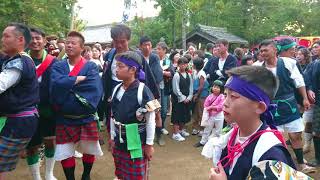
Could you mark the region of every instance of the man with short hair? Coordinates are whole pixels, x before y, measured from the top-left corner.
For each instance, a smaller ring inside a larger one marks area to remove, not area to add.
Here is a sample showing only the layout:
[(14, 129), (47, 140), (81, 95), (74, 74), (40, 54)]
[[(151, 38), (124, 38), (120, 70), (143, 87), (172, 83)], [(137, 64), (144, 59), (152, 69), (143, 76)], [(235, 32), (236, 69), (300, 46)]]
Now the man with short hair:
[(211, 84), (217, 79), (225, 81), (227, 80), (227, 75), (225, 72), (225, 71), (235, 67), (237, 66), (237, 60), (235, 57), (228, 53), (229, 43), (227, 40), (223, 39), (220, 39), (216, 41), (216, 45), (219, 56), (219, 57), (211, 61), (211, 65), (210, 68), (207, 73), (209, 74), (209, 83)]
[[(142, 36), (140, 39), (140, 45), (139, 45), (141, 53), (144, 59), (149, 65), (153, 75), (155, 78), (158, 90), (160, 88), (160, 84), (163, 80), (163, 73), (162, 69), (160, 65), (160, 60), (158, 55), (153, 53), (152, 52), (152, 44), (151, 39), (147, 36)], [(164, 146), (165, 144), (164, 140), (162, 137), (162, 119), (160, 113), (160, 111), (157, 111), (156, 114), (156, 141), (160, 146)], [(160, 100), (162, 99), (158, 98), (159, 101), (162, 101)]]
[(31, 39), (30, 30), (26, 25), (17, 23), (12, 23), (5, 28), (2, 34), (2, 51), (7, 55), (2, 59), (0, 61), (0, 179), (4, 179), (4, 173), (15, 169), (19, 158), (19, 154), (24, 150), (35, 132), (38, 124), (38, 114), (36, 106), (39, 101), (39, 88), (37, 80), (35, 67), (31, 58), (27, 54), (23, 52), (28, 45)]
[(55, 150), (55, 145), (54, 141), (55, 137), (55, 125), (54, 115), (49, 100), (49, 85), (51, 69), (52, 65), (58, 60), (55, 57), (48, 54), (44, 48), (46, 43), (45, 34), (41, 29), (35, 28), (30, 28), (32, 40), (30, 44), (28, 53), (32, 58), (35, 64), (36, 68), (36, 72), (39, 84), (40, 96), (40, 102), (38, 106), (39, 114), (40, 115), (39, 120), (38, 126), (36, 132), (29, 143), (27, 147), (27, 162), (30, 170), (32, 174), (34, 180), (41, 180), (40, 172), (39, 151), (40, 146), (43, 142), (45, 146), (45, 150), (46, 176), (45, 174), (46, 180), (53, 180), (57, 179), (53, 175), (54, 164), (55, 162), (53, 157)]
[(95, 156), (102, 156), (103, 154), (98, 140), (99, 140), (97, 121), (96, 114), (98, 104), (102, 96), (103, 90), (98, 68), (94, 62), (86, 60), (80, 55), (84, 48), (84, 37), (78, 32), (72, 31), (67, 35), (66, 46), (66, 50), (67, 58), (55, 63), (52, 68), (50, 87), (50, 92), (49, 96), (54, 108), (56, 115), (56, 150), (54, 159), (61, 162), (67, 180), (74, 180), (75, 162), (75, 148), (80, 146), (80, 152), (84, 154), (82, 158), (83, 166), (82, 180), (89, 180), (92, 167), (95, 160)]
[[(161, 81), (159, 86), (160, 90), (161, 98), (161, 109), (162, 129), (162, 134), (168, 135), (169, 133), (165, 128), (165, 122), (167, 115), (169, 99), (169, 97), (172, 91), (172, 79), (174, 75), (175, 71), (175, 70), (170, 59), (167, 57), (166, 53), (168, 49), (167, 43), (163, 42), (159, 42), (156, 47), (158, 56), (159, 56), (160, 62), (163, 72), (163, 81)], [(161, 142), (163, 138), (162, 138), (160, 139), (159, 140), (159, 144), (163, 144), (163, 142)]]
[[(131, 38), (131, 29), (127, 26), (122, 24), (118, 24), (111, 28), (111, 37), (113, 41), (114, 48), (107, 53), (104, 58), (105, 62), (103, 75), (102, 77), (104, 88), (104, 101), (106, 104), (106, 109), (107, 119), (109, 120), (111, 113), (110, 108), (111, 110), (111, 104), (110, 100), (112, 93), (112, 91), (116, 85), (120, 84), (122, 81), (117, 78), (116, 73), (116, 64), (115, 57), (117, 54), (129, 51), (129, 42)], [(151, 70), (149, 65), (146, 60), (142, 60), (142, 67), (145, 74), (145, 78), (144, 82), (152, 92), (155, 98), (160, 98), (160, 93), (155, 78)], [(109, 129), (110, 122), (107, 120), (107, 128)]]
[(302, 172), (307, 173), (314, 172), (315, 168), (310, 167), (305, 164), (303, 156), (303, 149), (302, 132), (304, 128), (303, 120), (302, 120), (294, 93), (294, 90), (297, 89), (302, 97), (304, 109), (307, 110), (311, 107), (307, 95), (304, 80), (296, 65), (296, 61), (293, 59), (285, 57), (277, 57), (277, 50), (275, 42), (271, 40), (263, 40), (260, 45), (260, 51), (261, 55), (265, 62), (263, 65), (275, 75), (279, 80), (279, 87), (274, 99), (274, 103), (277, 104), (277, 108), (274, 110), (272, 112), (275, 119), (275, 124), (280, 131), (284, 131), (288, 132), (292, 147), (295, 154), (297, 158), (298, 166)]

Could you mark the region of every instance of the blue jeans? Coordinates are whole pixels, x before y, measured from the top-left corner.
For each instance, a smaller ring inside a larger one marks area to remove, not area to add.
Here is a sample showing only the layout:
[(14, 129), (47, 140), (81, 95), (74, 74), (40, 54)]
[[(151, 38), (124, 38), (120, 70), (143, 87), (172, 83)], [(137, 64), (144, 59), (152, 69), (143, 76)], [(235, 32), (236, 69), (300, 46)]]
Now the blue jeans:
[(160, 89), (161, 103), (161, 113), (160, 111), (161, 115), (162, 123), (162, 127), (165, 128), (165, 122), (167, 114), (168, 107), (169, 95), (165, 95), (164, 93), (164, 89)]

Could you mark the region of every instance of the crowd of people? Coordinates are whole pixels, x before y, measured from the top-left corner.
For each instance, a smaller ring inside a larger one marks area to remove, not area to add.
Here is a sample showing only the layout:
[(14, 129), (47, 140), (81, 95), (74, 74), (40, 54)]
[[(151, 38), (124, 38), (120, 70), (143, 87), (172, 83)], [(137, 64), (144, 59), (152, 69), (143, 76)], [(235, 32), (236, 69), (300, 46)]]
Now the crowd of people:
[[(259, 48), (250, 51), (246, 46), (235, 48), (234, 53), (229, 53), (229, 42), (225, 39), (219, 39), (213, 43), (208, 43), (204, 50), (197, 49), (197, 45), (189, 42), (187, 51), (170, 49), (165, 42), (158, 42), (154, 48), (151, 39), (147, 36), (142, 36), (136, 49), (130, 49), (131, 29), (123, 24), (114, 25), (111, 29), (112, 47), (106, 50), (98, 43), (91, 46), (85, 46), (85, 39), (81, 33), (74, 31), (69, 32), (65, 40), (58, 40), (47, 37), (41, 29), (18, 23), (11, 23), (3, 30), (1, 42), (0, 68), (0, 180), (5, 179), (4, 174), (15, 169), (19, 158), (26, 151), (26, 158), (33, 180), (41, 180), (39, 147), (44, 144), (45, 180), (56, 180), (53, 172), (55, 161), (60, 161), (67, 180), (75, 180), (76, 158), (80, 152), (84, 168), (81, 179), (88, 180), (96, 157), (104, 155), (101, 146), (105, 141), (100, 132), (101, 126), (106, 126), (109, 149), (113, 155), (116, 180), (148, 179), (149, 164), (153, 156), (155, 142), (160, 146), (166, 146), (163, 136), (169, 134), (170, 123), (172, 127), (172, 140), (178, 143), (186, 140), (190, 135), (201, 136), (193, 148), (203, 147), (201, 154), (213, 161), (209, 179), (243, 179), (264, 176), (257, 172), (263, 171), (271, 165), (286, 172), (285, 177), (309, 178), (306, 174), (315, 172), (320, 163), (320, 41), (314, 43), (311, 48), (298, 46), (293, 40), (284, 38), (278, 41), (265, 40), (260, 43)], [(314, 146), (315, 160), (307, 161), (303, 156), (312, 149), (312, 139)], [(288, 150), (289, 145), (292, 149), (296, 159), (296, 164)], [(281, 177), (283, 173), (273, 174), (269, 177)], [(283, 139), (286, 132), (288, 140)], [(186, 128), (190, 122), (191, 129)]]

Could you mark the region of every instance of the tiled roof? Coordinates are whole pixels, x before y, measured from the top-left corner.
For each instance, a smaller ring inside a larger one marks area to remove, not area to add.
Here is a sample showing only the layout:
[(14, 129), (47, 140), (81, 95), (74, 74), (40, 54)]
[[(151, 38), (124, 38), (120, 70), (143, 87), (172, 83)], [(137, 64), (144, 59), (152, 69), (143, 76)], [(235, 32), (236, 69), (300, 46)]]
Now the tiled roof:
[(187, 38), (193, 36), (194, 32), (195, 34), (196, 32), (205, 34), (205, 35), (210, 37), (213, 39), (225, 39), (229, 41), (229, 43), (237, 43), (248, 44), (248, 41), (245, 40), (239, 37), (228, 32), (226, 28), (216, 27), (207, 26), (199, 24), (198, 23), (194, 31), (190, 32), (187, 36)]

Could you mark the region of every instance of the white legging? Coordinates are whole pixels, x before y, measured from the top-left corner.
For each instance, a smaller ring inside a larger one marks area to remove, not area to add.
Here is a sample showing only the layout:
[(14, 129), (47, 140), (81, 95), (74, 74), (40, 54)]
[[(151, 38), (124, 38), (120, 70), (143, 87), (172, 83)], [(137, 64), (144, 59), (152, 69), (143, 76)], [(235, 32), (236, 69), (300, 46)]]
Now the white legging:
[(208, 111), (207, 112), (204, 108), (203, 114), (203, 118), (207, 118), (207, 120), (203, 119), (202, 123), (205, 128), (204, 129), (200, 143), (204, 145), (205, 144), (206, 144), (210, 136), (217, 136), (215, 137), (220, 136), (223, 125), (224, 120), (224, 116), (222, 112), (219, 112), (217, 115), (213, 116), (210, 117)]

